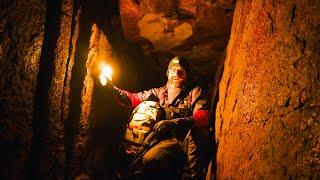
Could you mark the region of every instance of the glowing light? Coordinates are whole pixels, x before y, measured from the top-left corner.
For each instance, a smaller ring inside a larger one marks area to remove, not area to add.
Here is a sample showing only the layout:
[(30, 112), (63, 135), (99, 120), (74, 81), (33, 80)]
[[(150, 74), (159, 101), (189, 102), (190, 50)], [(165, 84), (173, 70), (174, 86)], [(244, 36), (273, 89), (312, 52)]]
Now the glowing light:
[(101, 64), (100, 65), (100, 73), (99, 80), (100, 78), (100, 83), (104, 86), (106, 85), (108, 81), (112, 81), (112, 68), (108, 65), (103, 63)]

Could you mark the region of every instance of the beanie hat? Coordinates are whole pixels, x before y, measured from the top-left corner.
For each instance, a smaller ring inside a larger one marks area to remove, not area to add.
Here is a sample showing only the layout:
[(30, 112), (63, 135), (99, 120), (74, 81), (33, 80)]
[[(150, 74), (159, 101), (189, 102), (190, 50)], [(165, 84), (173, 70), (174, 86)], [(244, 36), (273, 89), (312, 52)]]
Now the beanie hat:
[(170, 62), (168, 66), (167, 73), (168, 76), (168, 71), (171, 67), (175, 66), (179, 66), (183, 68), (186, 72), (188, 74), (190, 72), (189, 65), (186, 59), (177, 56), (173, 58)]

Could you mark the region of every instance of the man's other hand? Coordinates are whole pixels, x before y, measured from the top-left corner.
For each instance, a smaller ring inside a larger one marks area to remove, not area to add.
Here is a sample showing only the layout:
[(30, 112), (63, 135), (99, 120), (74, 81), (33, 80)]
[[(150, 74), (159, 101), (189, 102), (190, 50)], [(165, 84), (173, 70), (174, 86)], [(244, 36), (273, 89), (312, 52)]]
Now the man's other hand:
[(160, 121), (154, 125), (153, 130), (157, 136), (162, 137), (167, 136), (169, 132), (170, 132), (174, 129), (177, 124), (175, 121), (176, 120), (162, 120)]

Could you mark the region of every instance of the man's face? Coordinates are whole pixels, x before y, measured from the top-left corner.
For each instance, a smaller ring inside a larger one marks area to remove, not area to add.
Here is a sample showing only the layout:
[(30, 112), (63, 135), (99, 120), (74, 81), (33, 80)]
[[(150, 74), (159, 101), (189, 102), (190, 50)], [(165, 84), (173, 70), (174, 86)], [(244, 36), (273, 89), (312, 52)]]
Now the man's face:
[(169, 86), (174, 87), (182, 87), (187, 78), (187, 75), (184, 69), (180, 66), (172, 66), (168, 71), (168, 82)]

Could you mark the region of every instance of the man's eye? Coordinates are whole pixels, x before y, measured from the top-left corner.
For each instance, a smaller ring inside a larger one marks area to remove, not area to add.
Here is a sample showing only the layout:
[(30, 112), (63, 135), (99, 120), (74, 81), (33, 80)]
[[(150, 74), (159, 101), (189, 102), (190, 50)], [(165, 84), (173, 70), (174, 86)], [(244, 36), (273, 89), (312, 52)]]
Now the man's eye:
[(179, 69), (178, 70), (174, 69), (171, 69), (170, 68), (169, 73), (173, 73), (171, 74), (175, 73), (179, 74), (183, 74), (184, 71)]
[(182, 75), (184, 71), (182, 70), (177, 70), (177, 74)]

